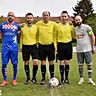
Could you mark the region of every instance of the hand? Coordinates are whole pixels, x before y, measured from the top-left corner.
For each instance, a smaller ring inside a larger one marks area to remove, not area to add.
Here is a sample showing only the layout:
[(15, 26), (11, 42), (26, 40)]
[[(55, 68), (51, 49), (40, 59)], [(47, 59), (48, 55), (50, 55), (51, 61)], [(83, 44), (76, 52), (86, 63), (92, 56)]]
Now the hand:
[(96, 53), (96, 48), (92, 48), (92, 52), (93, 54)]
[(22, 52), (22, 48), (20, 48), (19, 51)]
[(25, 27), (23, 26), (27, 23), (21, 23), (20, 26), (23, 27)]
[(73, 24), (72, 21), (68, 21), (71, 26)]

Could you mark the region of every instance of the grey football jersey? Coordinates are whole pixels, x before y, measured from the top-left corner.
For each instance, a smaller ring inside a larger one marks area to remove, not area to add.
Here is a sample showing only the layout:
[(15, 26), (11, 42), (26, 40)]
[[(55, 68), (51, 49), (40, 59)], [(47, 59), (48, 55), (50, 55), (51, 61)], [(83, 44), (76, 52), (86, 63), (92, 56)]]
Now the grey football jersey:
[(76, 36), (77, 42), (77, 47), (76, 48), (77, 52), (84, 52), (91, 51), (92, 50), (91, 46), (91, 42), (90, 38), (88, 34), (88, 32), (92, 31), (92, 29), (89, 25), (83, 24), (80, 25), (82, 26), (77, 26), (75, 29)]

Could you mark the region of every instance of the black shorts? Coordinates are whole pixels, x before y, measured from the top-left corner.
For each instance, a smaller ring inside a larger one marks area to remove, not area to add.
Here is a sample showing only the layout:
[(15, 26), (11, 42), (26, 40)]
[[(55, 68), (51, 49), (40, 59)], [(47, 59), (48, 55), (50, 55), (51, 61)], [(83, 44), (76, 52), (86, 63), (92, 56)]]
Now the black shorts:
[(29, 61), (30, 57), (31, 54), (32, 58), (33, 59), (38, 59), (38, 48), (37, 48), (36, 44), (32, 45), (22, 45), (22, 53), (23, 61)]
[(61, 60), (66, 60), (64, 59), (68, 60), (72, 59), (72, 46), (71, 42), (67, 43), (58, 43), (57, 47), (58, 55), (58, 59)]
[(39, 60), (46, 60), (47, 56), (48, 57), (48, 61), (54, 60), (55, 58), (55, 51), (54, 44), (53, 43), (49, 45), (45, 45), (39, 44)]

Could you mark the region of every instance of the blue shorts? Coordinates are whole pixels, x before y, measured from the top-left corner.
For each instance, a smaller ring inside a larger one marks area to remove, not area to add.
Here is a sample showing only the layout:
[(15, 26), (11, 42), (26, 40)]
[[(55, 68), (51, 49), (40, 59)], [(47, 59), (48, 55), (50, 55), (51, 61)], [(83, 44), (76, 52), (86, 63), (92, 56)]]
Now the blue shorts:
[(18, 62), (18, 49), (14, 48), (10, 49), (4, 49), (3, 47), (2, 52), (2, 64), (8, 64), (9, 60), (11, 59), (12, 64), (17, 64)]

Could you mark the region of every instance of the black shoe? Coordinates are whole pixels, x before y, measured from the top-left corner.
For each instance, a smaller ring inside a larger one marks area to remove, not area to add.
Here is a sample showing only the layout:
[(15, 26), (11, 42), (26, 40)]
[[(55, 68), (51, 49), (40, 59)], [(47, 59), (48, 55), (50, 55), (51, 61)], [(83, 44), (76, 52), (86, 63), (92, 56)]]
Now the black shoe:
[(67, 78), (66, 80), (65, 78), (64, 83), (69, 84), (69, 80)]
[(30, 83), (30, 79), (28, 79), (25, 81), (25, 85), (29, 84)]
[(62, 81), (58, 84), (63, 85), (64, 85), (64, 80), (61, 80)]
[(43, 78), (40, 83), (42, 85), (44, 85), (45, 81)]
[(37, 80), (35, 79), (30, 80), (33, 82), (31, 83), (35, 83), (33, 84), (37, 83)]

